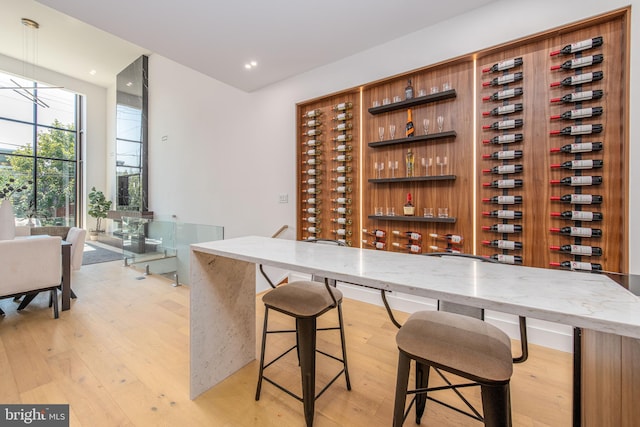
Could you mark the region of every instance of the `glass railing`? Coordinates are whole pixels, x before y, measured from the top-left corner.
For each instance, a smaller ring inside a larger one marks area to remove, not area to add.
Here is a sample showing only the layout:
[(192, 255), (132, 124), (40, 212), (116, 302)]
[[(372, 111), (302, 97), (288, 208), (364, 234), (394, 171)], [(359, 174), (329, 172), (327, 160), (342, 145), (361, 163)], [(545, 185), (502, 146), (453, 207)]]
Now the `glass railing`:
[(175, 279), (177, 284), (188, 284), (189, 276), (189, 248), (190, 244), (224, 239), (224, 228), (220, 226), (184, 223), (173, 220), (150, 219), (130, 217), (122, 217), (121, 228), (112, 234), (121, 238), (124, 264), (143, 268), (147, 274), (159, 274), (169, 276)]

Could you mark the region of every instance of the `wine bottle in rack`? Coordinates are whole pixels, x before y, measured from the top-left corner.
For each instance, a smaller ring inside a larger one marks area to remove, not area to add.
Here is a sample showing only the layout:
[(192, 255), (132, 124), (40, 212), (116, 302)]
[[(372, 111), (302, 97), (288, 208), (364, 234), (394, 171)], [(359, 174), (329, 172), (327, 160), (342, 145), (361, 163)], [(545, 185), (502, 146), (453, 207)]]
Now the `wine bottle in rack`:
[(517, 233), (522, 233), (522, 225), (514, 224), (494, 224), (490, 226), (482, 226), (482, 230), (487, 231), (506, 234)]
[(563, 145), (563, 147), (551, 148), (550, 152), (554, 153), (559, 152), (571, 154), (580, 153), (592, 152), (596, 151), (600, 151), (604, 148), (602, 142), (588, 142), (586, 143), (576, 143)]
[(462, 236), (454, 234), (444, 234), (430, 233), (429, 236), (437, 240), (443, 240), (453, 244), (462, 244), (464, 240)]
[(342, 111), (351, 109), (353, 106), (354, 105), (350, 102), (343, 102), (345, 103), (340, 103), (336, 105), (333, 107), (332, 108), (333, 111)]
[(507, 240), (482, 240), (482, 244), (486, 246), (494, 247), (505, 250), (521, 250), (523, 246), (522, 242)]
[(602, 230), (593, 228), (585, 227), (564, 227), (560, 228), (554, 227), (550, 228), (550, 232), (558, 233), (564, 235), (572, 237), (590, 238), (591, 237), (602, 237)]
[(350, 112), (343, 112), (338, 114), (331, 119), (334, 121), (344, 121), (349, 120), (353, 118), (353, 114)]
[(558, 251), (564, 253), (568, 253), (572, 255), (589, 256), (601, 256), (603, 252), (602, 248), (598, 247), (582, 245), (563, 245), (559, 246), (554, 245), (550, 246), (550, 250)]
[(601, 221), (603, 218), (603, 214), (599, 212), (581, 211), (564, 211), (562, 212), (552, 212), (549, 214), (553, 217), (559, 217), (565, 219), (576, 221), (585, 221), (589, 222), (594, 221)]
[(603, 176), (572, 176), (568, 177), (565, 177), (558, 180), (556, 179), (550, 181), (551, 184), (560, 184), (568, 186), (589, 186), (602, 184), (603, 180)]
[(518, 265), (522, 264), (523, 260), (521, 256), (501, 254), (494, 254), (489, 256), (485, 256), (485, 258), (487, 258), (495, 260), (500, 263), (507, 264), (513, 264)]
[(303, 118), (312, 118), (320, 116), (322, 113), (323, 112), (319, 109), (316, 109), (308, 111), (304, 113), (303, 114)]
[(345, 205), (349, 205), (352, 203), (352, 199), (351, 198), (339, 197), (337, 198), (332, 198), (331, 200), (333, 203)]
[(523, 200), (523, 196), (507, 195), (501, 195), (499, 196), (494, 196), (490, 198), (483, 198), (482, 201), (486, 203), (491, 203), (495, 204), (506, 205), (521, 204)]
[(496, 180), (489, 183), (483, 183), (484, 188), (485, 187), (498, 188), (503, 189), (521, 187), (523, 186), (523, 179), (504, 179), (502, 180)]
[(593, 72), (585, 73), (567, 77), (560, 81), (554, 82), (550, 84), (550, 87), (567, 86), (574, 86), (593, 82), (598, 81), (603, 79), (604, 75), (602, 71)]
[(362, 233), (376, 237), (378, 239), (384, 239), (386, 236), (386, 231), (381, 229), (367, 230), (369, 229), (362, 229)]
[(339, 152), (351, 152), (353, 149), (352, 145), (341, 144), (331, 149), (334, 151)]
[(550, 56), (563, 55), (571, 54), (579, 52), (601, 46), (603, 43), (603, 36), (599, 36), (594, 38), (588, 39), (578, 42), (571, 44), (565, 46), (559, 50), (554, 51), (550, 52)]
[(348, 142), (352, 140), (353, 138), (354, 137), (350, 134), (341, 134), (332, 138), (332, 141), (335, 142)]
[(604, 58), (603, 54), (597, 54), (595, 55), (590, 55), (565, 61), (564, 63), (550, 67), (551, 70), (562, 70), (560, 69), (569, 70), (576, 69), (594, 65), (598, 64), (603, 62)]
[(318, 178), (311, 178), (304, 181), (307, 185), (315, 186), (313, 185), (320, 185), (322, 182), (322, 180)]
[(338, 186), (331, 189), (332, 192), (341, 193), (351, 193), (352, 191), (352, 187), (350, 186)]
[(567, 161), (560, 164), (551, 164), (550, 167), (553, 168), (560, 168), (574, 170), (590, 169), (601, 168), (603, 167), (603, 160), (574, 160), (570, 161)]
[(408, 81), (408, 83), (405, 89), (405, 99), (408, 100), (413, 99), (414, 95), (414, 91), (411, 80), (410, 78)]
[(508, 144), (523, 141), (523, 134), (518, 133), (516, 134), (509, 134), (499, 135), (492, 138), (483, 140), (483, 144), (496, 144), (494, 145)]
[(510, 104), (494, 108), (492, 110), (488, 111), (482, 113), (483, 116), (497, 116), (510, 114), (523, 111), (523, 103), (516, 103), (514, 104)]
[(406, 138), (413, 137), (415, 133), (414, 125), (412, 119), (412, 110), (409, 108), (407, 111), (407, 121), (405, 130), (405, 134)]
[(332, 183), (333, 182), (340, 183), (350, 183), (352, 182), (352, 178), (351, 177), (343, 176), (337, 176), (339, 177), (331, 178)]
[(318, 119), (315, 119), (302, 123), (303, 128), (304, 127), (308, 127), (312, 128), (313, 127), (317, 127), (322, 125), (322, 121)]
[(342, 228), (340, 228), (338, 229), (331, 230), (331, 233), (340, 236), (351, 236), (353, 231)]
[(338, 207), (336, 208), (332, 208), (331, 211), (335, 213), (346, 215), (351, 215), (352, 211), (352, 208)]
[(567, 94), (561, 97), (553, 98), (549, 102), (555, 103), (559, 102), (566, 103), (575, 103), (584, 101), (601, 99), (604, 94), (603, 90), (591, 90), (587, 91), (583, 91)]
[(483, 87), (492, 86), (498, 86), (507, 84), (523, 80), (523, 72), (517, 72), (515, 73), (507, 74), (482, 83)]
[(520, 219), (523, 215), (522, 211), (506, 210), (495, 210), (491, 211), (483, 211), (482, 214), (483, 216), (492, 217), (503, 219)]
[(384, 250), (386, 246), (386, 243), (381, 241), (369, 241), (365, 239), (363, 239), (362, 242), (364, 245), (373, 247), (376, 249), (380, 250)]
[(315, 149), (310, 149), (306, 151), (306, 154), (310, 156), (313, 156), (322, 155), (322, 150), (321, 150), (317, 148), (313, 148)]
[(523, 165), (517, 164), (510, 164), (508, 165), (500, 165), (493, 167), (489, 169), (483, 169), (482, 171), (483, 173), (500, 174), (512, 174), (519, 173), (523, 172)]
[(422, 253), (422, 246), (420, 245), (414, 244), (408, 243), (410, 244), (403, 244), (396, 242), (391, 243), (394, 247), (403, 248), (407, 250), (411, 253)]
[(352, 161), (353, 157), (351, 155), (347, 155), (341, 154), (343, 155), (338, 155), (334, 157), (331, 158), (332, 161), (341, 162), (347, 162)]
[(313, 169), (313, 168), (311, 169), (303, 170), (302, 173), (313, 176), (318, 176), (322, 174), (322, 170), (318, 169)]
[(302, 202), (311, 205), (319, 205), (322, 203), (322, 199), (318, 199), (314, 197), (310, 197), (312, 198), (303, 199)]
[(486, 96), (481, 99), (484, 101), (496, 101), (508, 99), (523, 95), (524, 92), (522, 87), (517, 87), (519, 88), (514, 88), (498, 91), (489, 96)]
[(570, 136), (591, 134), (603, 132), (603, 128), (602, 124), (590, 124), (588, 125), (581, 125), (569, 126), (564, 128), (560, 130), (554, 130), (550, 131), (550, 135), (563, 135)]
[(397, 236), (401, 236), (403, 235), (410, 240), (416, 241), (420, 241), (422, 238), (422, 234), (418, 232), (410, 231), (402, 232), (397, 230), (393, 230), (392, 233), (393, 234)]
[(336, 126), (331, 129), (334, 131), (344, 131), (352, 129), (353, 127), (352, 123), (343, 122), (336, 125)]
[(322, 143), (320, 140), (312, 139), (310, 140), (308, 140), (302, 143), (303, 147), (305, 145), (311, 147), (318, 147), (322, 145)]
[(566, 111), (559, 115), (554, 115), (549, 118), (552, 120), (560, 119), (569, 120), (574, 120), (593, 117), (599, 116), (603, 114), (603, 107), (588, 107), (590, 108), (573, 109), (575, 110)]
[(317, 128), (313, 128), (308, 130), (303, 133), (303, 136), (310, 136), (308, 137), (314, 136), (318, 136), (322, 134), (322, 130)]
[(331, 171), (335, 173), (349, 173), (352, 171), (352, 167), (348, 165), (341, 165), (334, 168), (332, 168)]
[(309, 165), (311, 166), (318, 165), (322, 164), (322, 159), (316, 158), (312, 158), (305, 160), (301, 163), (304, 165)]
[(318, 188), (314, 187), (310, 187), (310, 188), (301, 190), (304, 193), (311, 194), (315, 195), (320, 194), (322, 190)]
[(350, 225), (352, 224), (352, 220), (349, 218), (332, 218), (331, 221), (332, 222), (343, 225)]
[(306, 213), (314, 215), (319, 215), (321, 212), (321, 208), (311, 207), (309, 208), (303, 208), (301, 212)]
[(507, 160), (520, 158), (524, 155), (522, 150), (503, 150), (505, 151), (500, 151), (489, 154), (483, 154), (482, 157), (483, 159), (502, 160)]
[(303, 217), (302, 220), (303, 221), (315, 224), (320, 224), (321, 222), (322, 221), (318, 218), (314, 216), (310, 216), (312, 217)]
[(561, 196), (551, 196), (550, 199), (552, 201), (560, 201), (565, 203), (590, 205), (591, 204), (601, 204), (603, 201), (603, 196), (599, 195), (583, 194), (566, 194)]
[(347, 246), (351, 246), (352, 244), (351, 240), (350, 239), (346, 239), (338, 238), (337, 241), (342, 243)]
[(522, 119), (512, 119), (508, 120), (504, 120), (493, 123), (489, 125), (483, 125), (481, 129), (488, 130), (501, 130), (518, 128), (523, 126), (524, 122)]
[(412, 202), (412, 198), (411, 193), (407, 193), (407, 197), (406, 202), (403, 207), (403, 214), (406, 216), (414, 216), (415, 214), (415, 207)]
[(518, 57), (508, 60), (502, 61), (492, 65), (491, 67), (485, 68), (481, 71), (484, 73), (493, 73), (510, 69), (514, 68), (523, 64), (523, 57)]
[(458, 254), (462, 253), (459, 249), (453, 248), (442, 248), (435, 245), (430, 245), (429, 248), (430, 249), (434, 252), (438, 252), (449, 253)]
[(602, 271), (602, 265), (598, 263), (594, 263), (573, 261), (563, 261), (561, 262), (550, 262), (550, 265), (563, 268), (572, 270), (591, 271)]
[(315, 227), (311, 226), (313, 227), (304, 227), (301, 229), (310, 233), (318, 234), (322, 231), (320, 227)]

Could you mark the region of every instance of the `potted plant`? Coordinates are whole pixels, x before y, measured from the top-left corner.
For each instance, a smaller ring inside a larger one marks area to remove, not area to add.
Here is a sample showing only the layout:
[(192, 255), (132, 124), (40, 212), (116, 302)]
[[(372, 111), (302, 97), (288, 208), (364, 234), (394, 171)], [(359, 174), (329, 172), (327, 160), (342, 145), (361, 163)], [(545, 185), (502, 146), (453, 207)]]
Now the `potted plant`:
[(107, 215), (112, 205), (112, 201), (107, 200), (103, 192), (98, 190), (93, 186), (88, 196), (89, 200), (88, 208), (88, 213), (91, 217), (96, 218), (96, 227), (94, 230), (90, 230), (90, 236), (91, 240), (97, 240), (98, 234), (103, 232), (101, 220), (108, 217)]

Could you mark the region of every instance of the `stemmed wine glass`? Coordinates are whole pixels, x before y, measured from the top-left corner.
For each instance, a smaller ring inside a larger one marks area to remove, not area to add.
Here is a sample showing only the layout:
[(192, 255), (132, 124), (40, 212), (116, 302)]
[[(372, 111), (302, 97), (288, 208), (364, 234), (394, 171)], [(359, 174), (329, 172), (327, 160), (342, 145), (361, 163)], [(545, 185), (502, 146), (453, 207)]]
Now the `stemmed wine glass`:
[(443, 116), (438, 116), (437, 119), (438, 128), (439, 132), (443, 132), (444, 118)]
[(384, 126), (380, 126), (378, 130), (379, 132), (379, 138), (381, 142), (384, 138), (385, 129)]
[(391, 139), (394, 139), (395, 135), (396, 126), (392, 124), (393, 125), (389, 125), (389, 127)]
[(433, 163), (433, 159), (431, 158), (425, 159), (427, 158), (422, 158), (421, 161), (423, 167), (425, 167), (425, 176), (429, 176), (429, 169), (432, 165)]
[(440, 165), (440, 175), (444, 175), (443, 168), (447, 165), (448, 161), (447, 156), (445, 156), (442, 158), (442, 162), (441, 163), (441, 158), (442, 157), (438, 156), (436, 158), (436, 163), (439, 167)]
[(429, 119), (425, 119), (427, 118), (423, 119), (423, 124), (424, 134), (427, 135), (429, 131), (429, 126), (430, 122)]

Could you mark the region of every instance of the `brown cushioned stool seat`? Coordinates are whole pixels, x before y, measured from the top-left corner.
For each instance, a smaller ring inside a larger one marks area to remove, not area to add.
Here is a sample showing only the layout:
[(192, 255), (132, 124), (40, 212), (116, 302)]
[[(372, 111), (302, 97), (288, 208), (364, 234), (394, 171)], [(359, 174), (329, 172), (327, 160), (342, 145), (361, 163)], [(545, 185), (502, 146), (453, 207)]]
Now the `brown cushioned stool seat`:
[[(262, 299), (263, 303), (270, 308), (283, 313), (296, 317), (308, 317), (317, 316), (334, 307), (334, 303), (324, 284), (312, 281), (296, 281), (278, 287), (265, 294)], [(340, 303), (343, 297), (342, 292), (335, 288), (330, 287), (336, 301)]]
[(410, 364), (411, 360), (416, 360), (416, 390), (408, 393), (416, 393), (416, 422), (419, 424), (427, 399), (432, 399), (427, 394), (429, 367), (439, 368), (477, 383), (481, 385), (484, 417), (476, 418), (484, 421), (487, 426), (511, 426), (509, 383), (513, 370), (510, 338), (496, 327), (481, 320), (458, 314), (439, 311), (421, 311), (413, 314), (399, 330), (396, 339), (400, 354), (399, 359), (394, 416), (394, 426), (398, 427), (402, 425), (406, 416), (405, 405)]

